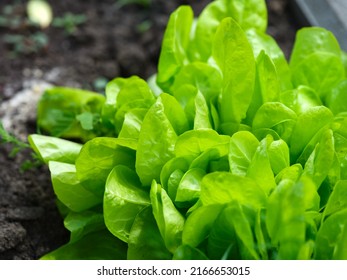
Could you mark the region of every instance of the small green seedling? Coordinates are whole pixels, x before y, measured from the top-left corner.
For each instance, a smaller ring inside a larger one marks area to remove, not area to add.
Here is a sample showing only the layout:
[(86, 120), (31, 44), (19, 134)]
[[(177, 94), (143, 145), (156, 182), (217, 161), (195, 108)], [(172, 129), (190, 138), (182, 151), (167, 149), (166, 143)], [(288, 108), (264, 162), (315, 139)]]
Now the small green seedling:
[[(12, 135), (6, 130), (5, 129), (2, 123), (0, 121), (0, 144), (10, 144), (12, 148), (10, 154), (9, 152), (9, 156), (13, 158), (14, 157), (19, 153), (25, 151), (31, 150), (31, 148), (29, 144), (22, 141), (16, 137)], [(35, 153), (31, 153), (31, 159), (28, 159), (24, 161), (21, 165), (21, 171), (25, 171), (42, 165), (42, 161), (40, 160), (39, 159)]]
[(68, 12), (61, 17), (56, 17), (53, 19), (52, 26), (60, 28), (62, 28), (65, 30), (66, 34), (70, 35), (74, 34), (79, 26), (83, 24), (87, 21), (87, 19), (86, 15), (82, 14), (75, 14)]
[(36, 53), (40, 52), (44, 50), (48, 47), (49, 40), (46, 34), (42, 32), (38, 32), (34, 33), (27, 36), (19, 34), (6, 34), (4, 37), (4, 41), (12, 50), (12, 56), (15, 57), (22, 54), (27, 55)]
[(115, 4), (115, 5), (118, 9), (128, 5), (134, 4), (139, 5), (143, 7), (148, 8), (151, 4), (152, 0), (117, 0)]

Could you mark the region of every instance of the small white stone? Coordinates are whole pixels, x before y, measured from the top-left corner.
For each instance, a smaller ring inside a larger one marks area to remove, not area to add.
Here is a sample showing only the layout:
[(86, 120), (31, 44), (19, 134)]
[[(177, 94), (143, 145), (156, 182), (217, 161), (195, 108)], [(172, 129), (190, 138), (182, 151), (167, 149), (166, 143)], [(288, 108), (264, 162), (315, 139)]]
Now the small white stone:
[(53, 85), (43, 80), (34, 79), (30, 79), (23, 82), (23, 90), (17, 93), (11, 98), (7, 100), (0, 104), (0, 114), (1, 120), (5, 129), (17, 137), (22, 140), (26, 140), (28, 135), (27, 126), (28, 121), (35, 121), (37, 109), (37, 105), (41, 97), (45, 90), (53, 86)]

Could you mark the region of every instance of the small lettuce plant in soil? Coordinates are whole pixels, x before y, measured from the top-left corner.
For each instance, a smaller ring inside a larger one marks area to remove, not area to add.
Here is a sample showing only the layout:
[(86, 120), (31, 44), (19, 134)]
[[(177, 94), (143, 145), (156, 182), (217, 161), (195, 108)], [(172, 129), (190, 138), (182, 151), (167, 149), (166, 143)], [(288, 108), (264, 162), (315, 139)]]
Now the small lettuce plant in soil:
[(331, 32), (319, 27), (305, 28), (298, 31), (289, 62), (274, 39), (267, 34), (267, 13), (265, 1), (253, 0), (236, 1), (216, 0), (207, 6), (197, 19), (189, 6), (181, 6), (171, 15), (163, 39), (157, 74), (147, 82), (139, 77), (116, 78), (108, 83), (104, 95), (77, 89), (58, 87), (47, 90), (40, 101), (38, 111), (38, 126), (47, 135), (29, 135), (30, 146), (49, 167), (53, 186), (65, 226), (72, 233), (69, 243), (46, 255), (41, 259), (302, 259), (347, 259), (347, 94), (346, 57)]

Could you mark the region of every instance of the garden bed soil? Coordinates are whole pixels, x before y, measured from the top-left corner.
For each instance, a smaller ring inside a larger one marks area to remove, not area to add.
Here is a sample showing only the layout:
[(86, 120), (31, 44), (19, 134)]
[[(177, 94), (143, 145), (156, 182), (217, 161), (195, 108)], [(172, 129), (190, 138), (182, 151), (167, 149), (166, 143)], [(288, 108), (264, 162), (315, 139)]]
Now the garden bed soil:
[[(65, 29), (52, 26), (42, 30), (24, 24), (14, 27), (0, 26), (0, 104), (2, 121), (6, 122), (6, 128), (17, 137), (25, 141), (27, 135), (36, 131), (35, 120), (35, 106), (39, 96), (30, 95), (50, 85), (69, 86), (101, 91), (105, 82), (115, 77), (127, 77), (135, 74), (146, 79), (155, 72), (163, 33), (170, 13), (178, 6), (184, 4), (191, 4), (197, 16), (209, 1), (152, 0), (148, 7), (135, 4), (119, 7), (116, 0), (89, 0), (66, 0), (54, 1), (50, 2), (55, 17), (61, 17), (67, 12), (85, 15), (86, 21), (70, 34)], [(47, 167), (42, 166), (23, 172), (21, 168), (22, 163), (31, 157), (29, 149), (22, 151), (14, 157), (9, 156), (13, 146), (9, 144), (1, 144), (0, 152), (0, 259), (36, 259), (67, 242), (70, 234), (64, 228), (62, 219), (57, 210)], [(288, 6), (289, 0), (268, 0), (269, 24), (268, 33), (274, 36), (287, 57), (289, 57), (296, 31), (298, 27), (293, 20)], [(47, 40), (43, 47), (26, 54), (14, 49), (15, 45), (3, 41), (8, 34), (27, 37), (37, 32), (43, 33)], [(15, 14), (25, 18), (25, 1), (2, 0), (0, 4), (0, 14), (4, 11), (5, 6), (17, 3)], [(21, 96), (26, 100), (18, 100)]]

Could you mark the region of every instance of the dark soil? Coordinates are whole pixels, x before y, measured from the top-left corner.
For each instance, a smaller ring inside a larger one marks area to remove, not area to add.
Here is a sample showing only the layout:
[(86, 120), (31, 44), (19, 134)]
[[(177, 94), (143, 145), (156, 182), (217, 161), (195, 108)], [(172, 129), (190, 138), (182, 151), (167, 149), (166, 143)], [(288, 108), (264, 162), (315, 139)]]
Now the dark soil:
[[(0, 26), (0, 102), (6, 102), (23, 89), (26, 79), (41, 79), (55, 85), (80, 87), (85, 89), (100, 90), (103, 82), (119, 76), (126, 77), (136, 74), (145, 79), (156, 72), (156, 68), (162, 36), (170, 13), (181, 4), (191, 4), (197, 16), (209, 0), (192, 1), (174, 0), (152, 0), (149, 7), (134, 4), (118, 7), (115, 0), (64, 0), (49, 1), (55, 17), (62, 17), (66, 12), (86, 15), (86, 21), (70, 34), (65, 29), (52, 26), (42, 31), (23, 22), (14, 26)], [(0, 150), (0, 259), (38, 259), (44, 254), (68, 242), (69, 234), (64, 228), (62, 219), (57, 211), (48, 171), (46, 167), (35, 168), (25, 172), (20, 171), (21, 164), (30, 157), (30, 151), (21, 152), (15, 157), (8, 156), (13, 146), (2, 144)], [(287, 57), (289, 57), (297, 27), (293, 21), (288, 6), (289, 0), (268, 0), (269, 26), (268, 31), (277, 41)], [(27, 38), (38, 32), (42, 32), (48, 39), (47, 43), (33, 51), (29, 48), (22, 50), (14, 50), (15, 45), (3, 42), (8, 34), (17, 34)], [(16, 4), (12, 17), (25, 18), (25, 1), (0, 0), (0, 15), (4, 10), (4, 6)], [(25, 130), (24, 135), (35, 132), (35, 119), (28, 118), (24, 123)]]

